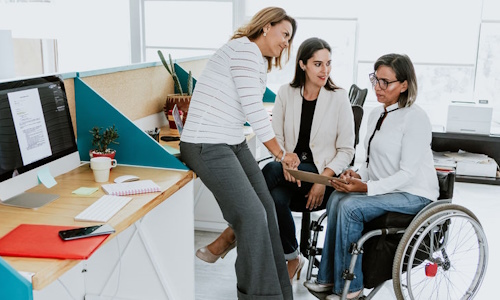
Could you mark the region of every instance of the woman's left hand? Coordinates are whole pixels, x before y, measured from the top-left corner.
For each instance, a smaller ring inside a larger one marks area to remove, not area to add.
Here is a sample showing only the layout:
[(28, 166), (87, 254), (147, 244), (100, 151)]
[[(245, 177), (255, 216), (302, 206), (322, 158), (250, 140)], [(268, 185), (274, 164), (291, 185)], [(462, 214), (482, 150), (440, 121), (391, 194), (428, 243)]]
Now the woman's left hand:
[(308, 200), (306, 204), (306, 209), (312, 210), (315, 209), (323, 203), (325, 190), (326, 189), (325, 185), (314, 183), (309, 192), (306, 196), (307, 198), (308, 196)]
[(343, 175), (339, 177), (347, 183), (343, 183), (339, 181), (330, 180), (331, 185), (335, 188), (335, 190), (346, 193), (355, 192), (367, 192), (367, 184), (359, 179), (357, 178)]

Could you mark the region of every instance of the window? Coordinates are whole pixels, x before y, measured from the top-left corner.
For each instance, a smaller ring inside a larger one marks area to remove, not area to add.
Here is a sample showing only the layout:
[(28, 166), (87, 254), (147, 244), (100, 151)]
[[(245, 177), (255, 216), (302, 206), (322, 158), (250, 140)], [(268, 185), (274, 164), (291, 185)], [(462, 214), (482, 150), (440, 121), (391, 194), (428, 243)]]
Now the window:
[(232, 1), (152, 1), (144, 0), (144, 39), (145, 61), (159, 61), (157, 50), (161, 49), (164, 55), (171, 54), (174, 59), (207, 55), (211, 54), (229, 40), (233, 32), (233, 6)]

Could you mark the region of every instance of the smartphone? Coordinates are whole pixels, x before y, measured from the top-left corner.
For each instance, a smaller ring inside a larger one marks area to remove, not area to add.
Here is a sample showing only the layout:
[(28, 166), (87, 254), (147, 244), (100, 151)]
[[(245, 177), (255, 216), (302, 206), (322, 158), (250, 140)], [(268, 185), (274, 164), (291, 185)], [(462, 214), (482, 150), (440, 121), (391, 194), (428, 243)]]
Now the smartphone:
[(59, 231), (59, 235), (61, 239), (66, 240), (71, 240), (106, 234), (110, 234), (115, 232), (114, 228), (108, 224), (102, 224), (104, 225), (99, 225), (72, 229)]

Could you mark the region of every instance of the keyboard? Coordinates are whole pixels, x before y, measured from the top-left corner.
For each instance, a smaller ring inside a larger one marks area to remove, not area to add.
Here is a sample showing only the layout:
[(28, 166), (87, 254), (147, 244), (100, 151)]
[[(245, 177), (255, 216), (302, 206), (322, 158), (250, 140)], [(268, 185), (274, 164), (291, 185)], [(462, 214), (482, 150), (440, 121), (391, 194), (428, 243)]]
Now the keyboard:
[(91, 205), (75, 217), (76, 221), (104, 222), (105, 223), (133, 199), (130, 197), (119, 196), (109, 195), (104, 195)]

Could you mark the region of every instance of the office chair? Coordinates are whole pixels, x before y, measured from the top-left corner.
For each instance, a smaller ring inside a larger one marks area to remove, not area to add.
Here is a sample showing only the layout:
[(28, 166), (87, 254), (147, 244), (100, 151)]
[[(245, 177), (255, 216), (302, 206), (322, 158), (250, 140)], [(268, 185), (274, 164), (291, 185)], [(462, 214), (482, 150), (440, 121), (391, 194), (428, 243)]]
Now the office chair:
[(356, 84), (352, 84), (349, 91), (348, 95), (351, 103), (351, 105), (358, 105), (362, 107), (363, 107), (368, 91), (368, 89), (360, 89)]
[[(299, 247), (300, 251), (305, 257), (309, 257), (308, 251), (310, 235), (311, 212), (316, 211), (324, 210), (328, 199), (324, 199), (322, 205), (312, 210), (306, 210), (301, 201), (291, 201), (291, 205), (290, 209), (295, 212), (302, 212), (302, 216), (301, 225)], [(351, 105), (353, 113), (354, 120), (355, 140), (354, 147), (355, 149), (359, 141), (359, 131), (364, 111), (360, 105)], [(292, 203), (300, 203), (300, 206), (294, 207)], [(354, 164), (354, 158), (352, 159), (351, 166)], [(317, 260), (315, 263), (318, 264)]]

